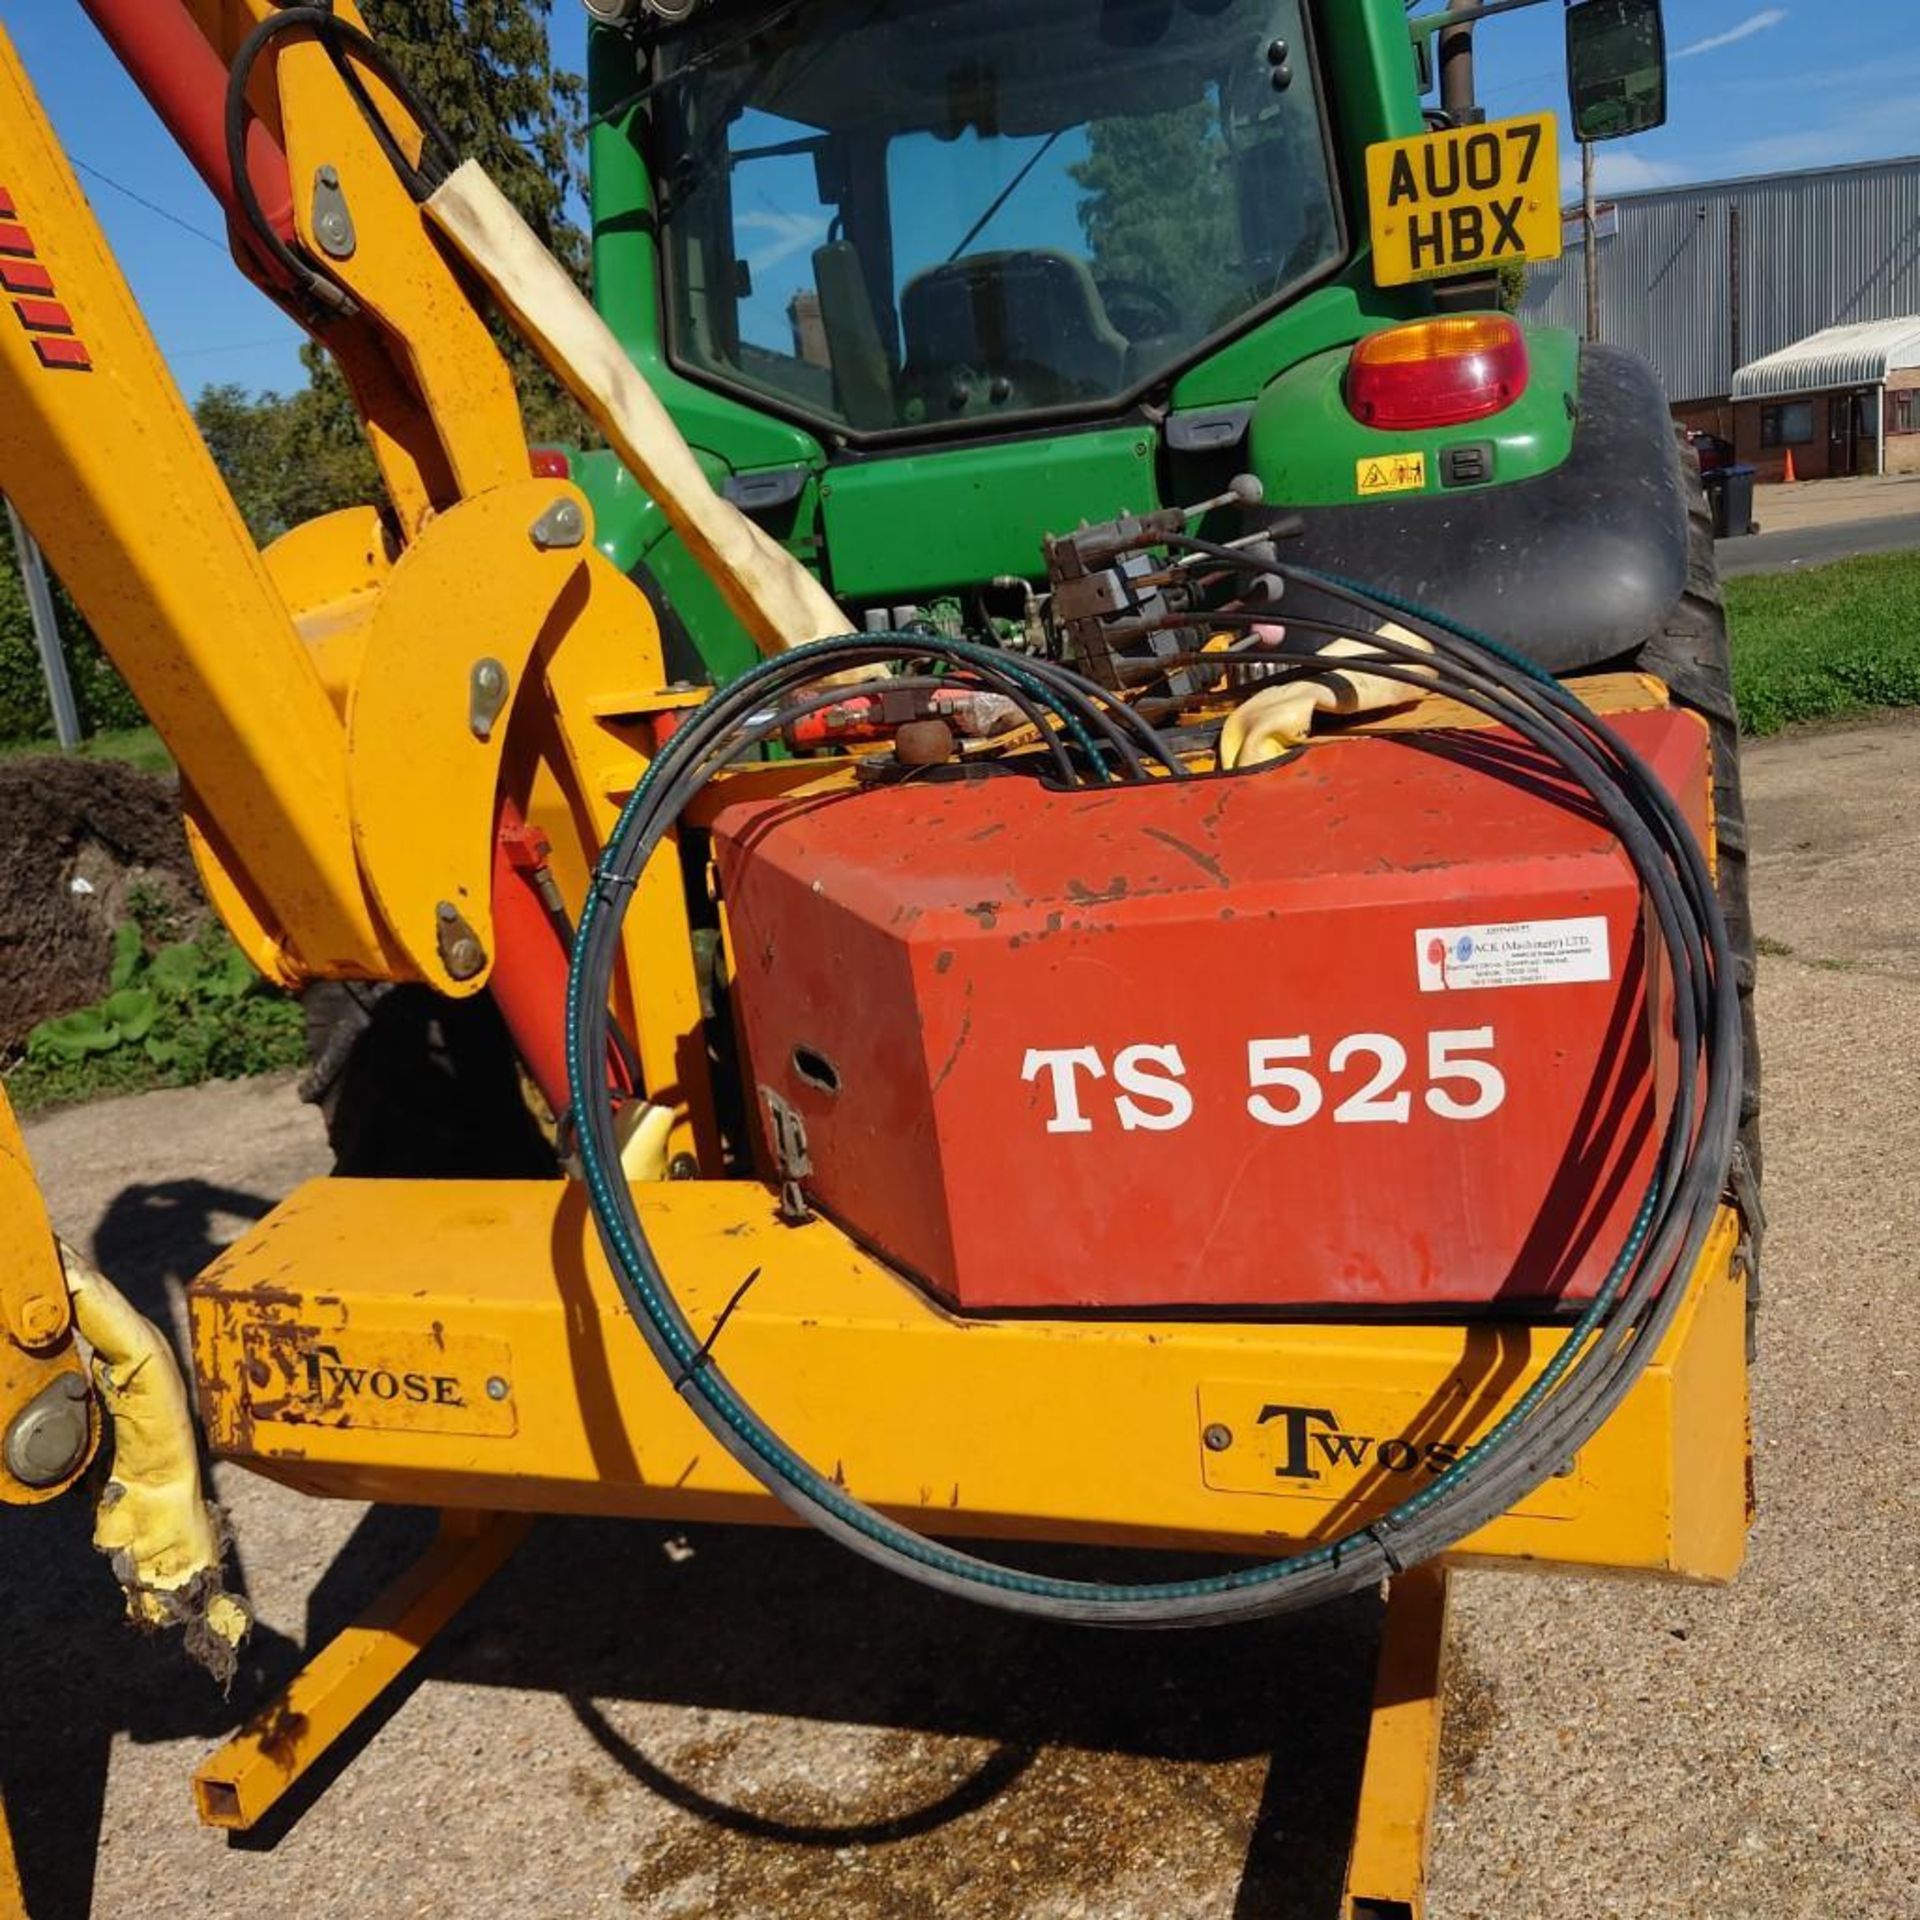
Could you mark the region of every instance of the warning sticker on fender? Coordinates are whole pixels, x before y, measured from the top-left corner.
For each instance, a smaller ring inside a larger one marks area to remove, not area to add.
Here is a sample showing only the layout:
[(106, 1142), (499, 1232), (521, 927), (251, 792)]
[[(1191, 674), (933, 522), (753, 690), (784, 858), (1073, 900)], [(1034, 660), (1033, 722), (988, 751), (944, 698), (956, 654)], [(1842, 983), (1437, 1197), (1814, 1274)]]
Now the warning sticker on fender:
[(1496, 924), (1419, 929), (1416, 934), (1416, 956), (1420, 989), (1425, 992), (1607, 981), (1612, 977), (1607, 920), (1600, 916)]

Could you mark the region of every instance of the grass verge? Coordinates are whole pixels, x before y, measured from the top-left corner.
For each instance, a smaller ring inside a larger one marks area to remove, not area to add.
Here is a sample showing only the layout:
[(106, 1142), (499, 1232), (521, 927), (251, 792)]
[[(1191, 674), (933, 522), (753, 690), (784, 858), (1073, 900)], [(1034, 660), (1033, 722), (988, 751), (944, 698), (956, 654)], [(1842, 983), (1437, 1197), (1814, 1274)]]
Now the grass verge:
[(1744, 731), (1758, 736), (1792, 725), (1891, 707), (1920, 706), (1920, 551), (1867, 556), (1787, 573), (1740, 577), (1726, 582), (1725, 595), (1732, 631), (1733, 677)]
[[(77, 757), (120, 760), (149, 775), (168, 776), (174, 771), (174, 762), (156, 731), (149, 726), (131, 729), (103, 731), (87, 738), (76, 750)], [(0, 742), (0, 760), (60, 752), (54, 741)]]

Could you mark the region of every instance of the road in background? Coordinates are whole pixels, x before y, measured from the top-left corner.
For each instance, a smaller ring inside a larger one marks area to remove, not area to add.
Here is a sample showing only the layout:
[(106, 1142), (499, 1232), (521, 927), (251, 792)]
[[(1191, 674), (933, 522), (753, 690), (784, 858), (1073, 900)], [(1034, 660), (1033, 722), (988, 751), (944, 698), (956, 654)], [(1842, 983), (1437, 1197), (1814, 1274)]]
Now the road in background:
[(1716, 556), (1722, 577), (1781, 571), (1826, 564), (1864, 554), (1920, 548), (1920, 474), (1833, 480), (1762, 488), (1755, 495), (1754, 518), (1761, 531), (1716, 542)]
[(1920, 511), (1906, 515), (1732, 538), (1715, 543), (1719, 569), (1722, 579), (1820, 566), (1861, 555), (1920, 548)]
[[(199, 1756), (389, 1579), (426, 1536), (425, 1516), (311, 1501), (224, 1467), (215, 1476), (262, 1626), (229, 1701), (166, 1642), (126, 1630), (78, 1500), (1, 1521), (0, 1618), (6, 1629), (0, 1760), (39, 1919), (246, 1920), (265, 1912), (482, 1920), (602, 1915), (795, 1920), (1333, 1920), (1359, 1757), (1379, 1608), (1367, 1599), (1246, 1630), (1154, 1636), (1055, 1630), (923, 1595), (809, 1534), (549, 1520), (388, 1701), (369, 1739), (283, 1830), (239, 1846), (193, 1825), (186, 1781)], [(1463, 1574), (1431, 1920), (1913, 1920), (1920, 1915), (1920, 1475), (1913, 1249), (1920, 1235), (1920, 852), (1909, 797), (1920, 788), (1920, 719), (1768, 740), (1750, 752), (1771, 1226), (1756, 1394), (1758, 1517), (1747, 1570), (1728, 1592), (1544, 1576)], [(179, 1279), (325, 1158), (313, 1117), (283, 1081), (170, 1093), (50, 1116), (28, 1129), (58, 1219), (151, 1311), (174, 1312)]]

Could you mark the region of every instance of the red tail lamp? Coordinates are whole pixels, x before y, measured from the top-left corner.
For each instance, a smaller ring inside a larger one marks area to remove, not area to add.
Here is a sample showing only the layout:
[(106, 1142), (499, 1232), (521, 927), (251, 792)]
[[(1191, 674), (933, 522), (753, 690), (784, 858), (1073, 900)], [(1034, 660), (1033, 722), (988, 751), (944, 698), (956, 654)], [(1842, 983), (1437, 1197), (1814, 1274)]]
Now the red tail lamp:
[(572, 476), (571, 462), (567, 453), (560, 448), (537, 447), (530, 450), (530, 466), (533, 477), (563, 480), (570, 480)]
[(1430, 318), (1389, 328), (1360, 342), (1351, 353), (1345, 393), (1350, 412), (1365, 425), (1385, 430), (1449, 426), (1483, 418), (1512, 404), (1526, 388), (1529, 368), (1524, 334), (1516, 322), (1506, 315), (1470, 314)]

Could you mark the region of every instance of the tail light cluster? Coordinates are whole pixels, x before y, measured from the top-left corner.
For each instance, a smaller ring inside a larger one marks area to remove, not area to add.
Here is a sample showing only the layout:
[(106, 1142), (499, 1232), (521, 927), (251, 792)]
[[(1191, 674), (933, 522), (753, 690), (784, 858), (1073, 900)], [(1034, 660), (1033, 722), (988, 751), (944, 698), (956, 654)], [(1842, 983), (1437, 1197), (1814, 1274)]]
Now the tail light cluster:
[(1529, 367), (1524, 335), (1515, 321), (1503, 314), (1462, 314), (1425, 319), (1382, 330), (1359, 343), (1351, 354), (1346, 381), (1346, 400), (1351, 413), (1364, 424), (1386, 431), (1452, 426), (1484, 418), (1511, 405), (1526, 389)]

